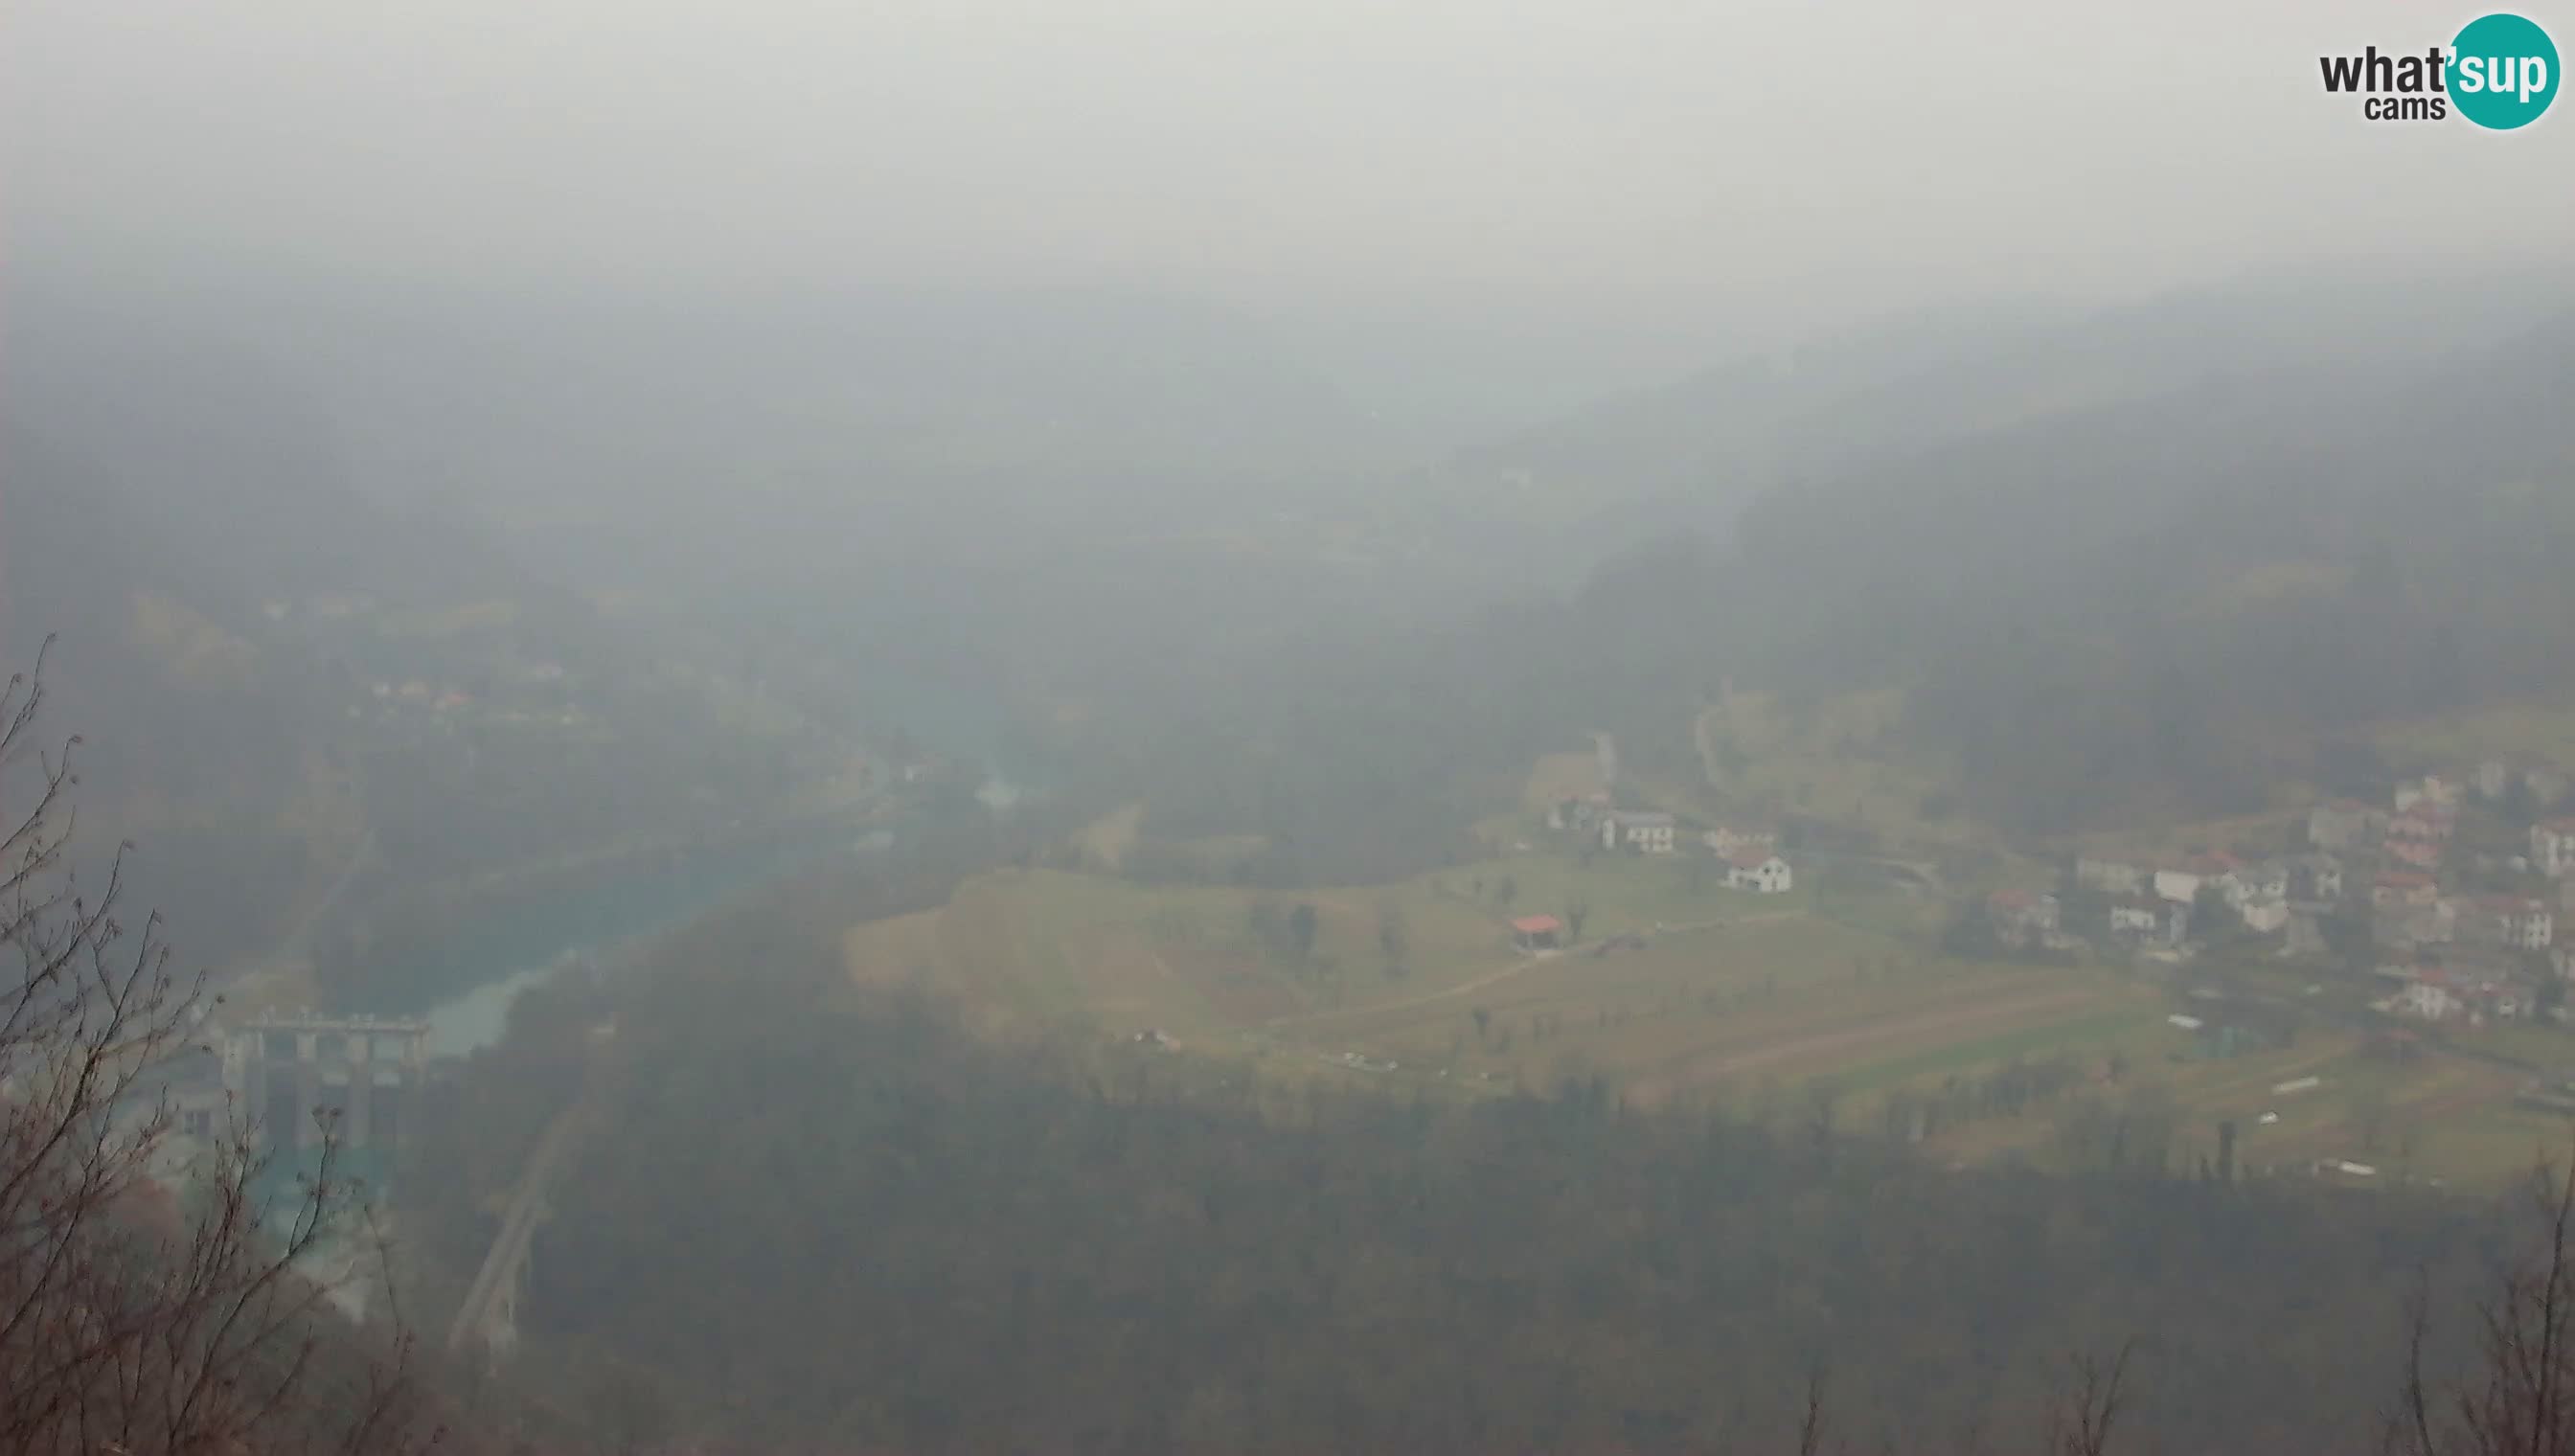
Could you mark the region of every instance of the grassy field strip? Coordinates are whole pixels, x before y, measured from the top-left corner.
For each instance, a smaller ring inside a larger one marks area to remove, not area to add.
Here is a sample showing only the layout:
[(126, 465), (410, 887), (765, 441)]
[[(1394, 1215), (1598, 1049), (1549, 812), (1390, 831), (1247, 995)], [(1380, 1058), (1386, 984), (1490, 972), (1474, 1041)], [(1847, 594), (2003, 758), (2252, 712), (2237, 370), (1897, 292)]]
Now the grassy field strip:
[(1930, 1077), (1973, 1070), (2030, 1054), (2079, 1047), (2095, 1047), (2122, 1033), (2161, 1022), (2163, 1013), (2159, 1007), (2133, 1006), (2075, 1016), (1931, 1048), (1905, 1056), (1861, 1065), (1833, 1075), (1834, 1084), (1843, 1091), (1856, 1092), (1879, 1090)]
[(1804, 1064), (1817, 1069), (1852, 1062), (1871, 1052), (1922, 1039), (1946, 1038), (1966, 1031), (2097, 1004), (2101, 992), (2089, 987), (2060, 987), (2027, 992), (2019, 996), (1948, 1005), (1909, 1016), (1875, 1016), (1787, 1040), (1763, 1037), (1760, 1045), (1717, 1046), (1686, 1055), (1633, 1083), (1630, 1093), (1641, 1102), (1657, 1101), (1684, 1090), (1732, 1077)]
[[(944, 909), (855, 926), (843, 943), (854, 982), (924, 987), (960, 1005), (971, 1026), (998, 1035), (1077, 1030), (1119, 1038), (1159, 1027), (1200, 1051), (1259, 1051), (1278, 1075), (1374, 1080), (1336, 1062), (1354, 1050), (1459, 1089), (1552, 1085), (1564, 1078), (1604, 1076), (1639, 1103), (1673, 1100), (1728, 1083), (1831, 1084), (1864, 1120), (1869, 1103), (2025, 1058), (2069, 1053), (2091, 1058), (2077, 1084), (2017, 1114), (1944, 1127), (1931, 1147), (1961, 1159), (2046, 1152), (2065, 1111), (2090, 1098), (2159, 1098), (2177, 1120), (2171, 1151), (2183, 1167), (2214, 1156), (2217, 1122), (2236, 1121), (2242, 1165), (2293, 1167), (2318, 1157), (2350, 1157), (2462, 1181), (2492, 1182), (2527, 1164), (2535, 1145), (2566, 1140), (2564, 1120), (2511, 1107), (2518, 1072), (2436, 1051), (2406, 1063), (2366, 1054), (2356, 1032), (2309, 1027), (2294, 1045), (2205, 1060), (2189, 1054), (2200, 1038), (2162, 1024), (2168, 1006), (2147, 986), (2096, 971), (1946, 960), (1912, 937), (1833, 917), (1835, 908), (1902, 919), (1887, 892), (1831, 886), (1820, 908), (1810, 887), (1762, 900), (1710, 887), (1680, 858), (1511, 854), (1384, 886), (1274, 892), (1229, 885), (1163, 884), (1052, 869), (1003, 869), (968, 880)], [(1585, 942), (1563, 955), (1528, 958), (1509, 949), (1501, 923), (1510, 913), (1562, 913), (1587, 906)], [(1299, 903), (1315, 911), (1309, 952), (1283, 945), (1275, 928)], [(2274, 1086), (2310, 1074), (2325, 1079), (2316, 1090), (2280, 1095)], [(1594, 951), (1636, 931), (1649, 943)], [(1113, 815), (1101, 839), (1129, 829)]]
[[(1645, 1067), (1709, 1046), (1713, 1037), (1728, 1045), (1807, 1036), (1852, 1023), (1856, 1014), (1879, 1020), (1937, 1011), (1965, 1000), (2009, 995), (2029, 991), (2033, 977), (2017, 971), (1854, 982), (1848, 979), (1778, 983), (1774, 990), (1761, 962), (1735, 968), (1693, 960), (1652, 962), (1636, 955), (1630, 978), (1611, 975), (1601, 964), (1578, 957), (1545, 961), (1471, 1002), (1505, 1021), (1549, 1015), (1589, 1042), (1600, 1043), (1600, 1022), (1611, 1022), (1614, 1033), (1600, 1049), (1619, 1067)], [(1419, 1005), (1367, 1018), (1346, 1028), (1368, 1038), (1390, 1038), (1451, 1026), (1469, 1010), (1467, 1004)]]

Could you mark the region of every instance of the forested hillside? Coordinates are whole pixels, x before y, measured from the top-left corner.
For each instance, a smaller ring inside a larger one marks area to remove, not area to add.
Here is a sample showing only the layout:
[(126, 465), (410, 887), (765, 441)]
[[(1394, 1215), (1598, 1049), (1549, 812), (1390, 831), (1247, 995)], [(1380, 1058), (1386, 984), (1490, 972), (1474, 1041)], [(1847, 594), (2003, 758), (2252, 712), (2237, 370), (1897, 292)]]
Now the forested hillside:
[(2377, 720), (2562, 693), (2575, 657), (2575, 432), (2562, 406), (2575, 369), (2575, 315), (2559, 314), (2495, 344), (2433, 359), (2246, 375), (1971, 432), (1843, 473), (1778, 485), (1750, 504), (1727, 537), (1691, 532), (1675, 510), (1654, 540), (1603, 560), (1575, 592), (1526, 589), (1517, 602), (1414, 629), (1320, 625), (1247, 655), (1208, 654), (1174, 682), (1136, 681), (1092, 728), (1107, 758), (1147, 721), (1160, 728), (1151, 760), (1128, 763), (1131, 781), (1178, 824), (1274, 834), (1309, 845), (1389, 842), (1357, 826), (1411, 803), (1411, 863), (1445, 843), (1421, 825), (1458, 826), (1535, 752), (1612, 728), (1632, 761), (1683, 778), (1698, 771), (1688, 724), (1724, 683), (1786, 690), (1792, 703), (1855, 690), (1906, 689), (1906, 748), (1956, 777), (1968, 811), (2011, 830), (2063, 831), (2137, 814), (2183, 818), (2255, 808), (2276, 784), (2340, 782), (2367, 767), (2357, 747)]
[(1495, 495), (1545, 506), (1558, 532), (1588, 547), (1615, 544), (1676, 525), (1723, 535), (1744, 508), (1768, 492), (1884, 467), (1940, 447), (2056, 417), (2147, 401), (2205, 385), (2258, 393), (2267, 380), (2327, 366), (2393, 381), (2446, 354), (2488, 346), (2526, 326), (2534, 303), (2562, 305), (2570, 293), (2561, 272), (2527, 270), (2459, 280), (2371, 271), (2348, 275), (2258, 276), (2105, 309), (1933, 312), (1846, 331), (1719, 365), (1657, 390), (1619, 397), (1458, 453), (1458, 472)]
[(2263, 781), (2317, 776), (2321, 748), (2377, 718), (2559, 692), (2575, 659), (2575, 429), (2562, 410), (2564, 382), (2575, 377), (2575, 315), (2561, 315), (2498, 347), (2401, 381), (2314, 373), (2081, 414), (1959, 444), (1904, 464), (1767, 498), (1743, 522), (1737, 590), (1764, 604), (1761, 671), (1773, 680), (1816, 687), (1886, 682), (1914, 688), (1913, 730), (1960, 753), (1976, 807), (2009, 826), (2061, 829), (2141, 806), (2217, 811), (2258, 803)]
[[(1817, 1122), (1814, 1108), (1750, 1098), (1703, 1112), (1638, 1115), (1587, 1084), (1468, 1105), (1253, 1090), (1245, 1072), (1141, 1047), (1109, 1053), (981, 1046), (922, 1004), (855, 998), (838, 974), (832, 891), (813, 906), (763, 904), (685, 936), (664, 968), (534, 1018), (476, 1081), (475, 1125), (533, 1128), (568, 1094), (585, 1043), (616, 1109), (614, 1130), (587, 1144), (542, 1240), (527, 1301), (527, 1369), (610, 1431), (773, 1450), (1742, 1450), (1791, 1449), (1808, 1376), (1825, 1372), (1834, 1431), (1860, 1449), (2034, 1451), (2072, 1355), (2136, 1347), (2119, 1451), (2203, 1453), (2370, 1450), (2402, 1376), (2408, 1294), (2427, 1273), (2437, 1290), (2434, 1373), (2449, 1368), (2464, 1301), (2531, 1231), (2512, 1215), (2408, 1194), (2357, 1195), (2291, 1182), (2219, 1185), (2164, 1166), (2165, 1125), (2111, 1109), (2066, 1123), (2081, 1174), (1951, 1173)], [(449, 1207), (412, 1218), (426, 1249), (465, 1211), (471, 1178), (417, 1178)], [(613, 1048), (582, 1030), (613, 1011)]]

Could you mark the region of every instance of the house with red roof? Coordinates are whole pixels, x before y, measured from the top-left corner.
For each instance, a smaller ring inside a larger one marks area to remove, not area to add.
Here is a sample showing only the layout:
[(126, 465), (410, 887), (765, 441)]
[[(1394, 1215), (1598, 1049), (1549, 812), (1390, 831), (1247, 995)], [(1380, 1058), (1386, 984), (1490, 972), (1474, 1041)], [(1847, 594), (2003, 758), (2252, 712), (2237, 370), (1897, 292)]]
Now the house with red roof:
[(2480, 896), (2473, 903), (2467, 924), (2473, 925), (2476, 938), (2522, 950), (2543, 950), (2553, 942), (2553, 913), (2545, 901), (2523, 896), (2503, 894)]
[(2377, 874), (2373, 882), (2372, 905), (2382, 908), (2404, 905), (2425, 906), (2435, 903), (2438, 898), (2437, 882), (2431, 874), (2414, 871), (2388, 870)]
[(2447, 840), (2455, 834), (2457, 817), (2456, 809), (2426, 798), (2400, 813), (2389, 822), (2388, 835), (2393, 838), (2435, 841)]
[(2001, 889), (1987, 895), (1986, 914), (1998, 938), (2008, 945), (2023, 945), (2057, 932), (2062, 914), (2056, 896), (2023, 889)]
[(1563, 923), (1553, 915), (1533, 915), (1515, 918), (1509, 921), (1514, 947), (1524, 952), (1560, 948), (1563, 940)]
[(2473, 966), (2452, 967), (2424, 966), (2414, 971), (2392, 1009), (2431, 1020), (2465, 1019), (2475, 1024), (2490, 1019), (2517, 1019), (2535, 1008), (2535, 989), (2519, 977), (2486, 973)]
[(2441, 846), (2436, 839), (2405, 837), (2391, 837), (2382, 844), (2382, 855), (2391, 862), (2402, 864), (2421, 871), (2435, 870), (2439, 867), (2442, 856)]

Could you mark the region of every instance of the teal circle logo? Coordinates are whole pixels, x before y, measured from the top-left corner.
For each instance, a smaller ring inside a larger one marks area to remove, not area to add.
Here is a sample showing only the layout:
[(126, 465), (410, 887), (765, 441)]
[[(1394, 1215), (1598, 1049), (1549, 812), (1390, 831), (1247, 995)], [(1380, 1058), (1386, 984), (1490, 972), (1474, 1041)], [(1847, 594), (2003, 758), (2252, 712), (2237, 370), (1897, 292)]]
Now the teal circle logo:
[(2558, 51), (2545, 31), (2533, 21), (2515, 14), (2496, 13), (2471, 21), (2455, 38), (2446, 80), (2451, 102), (2465, 119), (2485, 129), (2506, 130), (2527, 126), (2547, 110), (2558, 89), (2560, 74)]

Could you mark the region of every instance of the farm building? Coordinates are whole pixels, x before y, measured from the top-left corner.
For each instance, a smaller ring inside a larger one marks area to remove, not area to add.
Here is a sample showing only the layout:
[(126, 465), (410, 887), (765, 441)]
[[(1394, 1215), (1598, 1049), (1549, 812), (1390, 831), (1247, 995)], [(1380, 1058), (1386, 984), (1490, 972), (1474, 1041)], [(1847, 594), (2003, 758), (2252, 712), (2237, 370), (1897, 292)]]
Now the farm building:
[(1563, 925), (1556, 917), (1549, 915), (1517, 917), (1509, 922), (1514, 947), (1529, 952), (1544, 949), (1559, 948), (1563, 942)]
[(1727, 857), (1727, 883), (1729, 887), (1761, 893), (1779, 893), (1792, 888), (1792, 871), (1787, 862), (1776, 854), (1760, 848), (1745, 848)]
[(1676, 823), (1672, 814), (1658, 811), (1628, 811), (1612, 813), (1604, 820), (1601, 831), (1603, 848), (1625, 847), (1643, 853), (1667, 854), (1674, 851)]
[(1729, 857), (1742, 850), (1755, 848), (1765, 851), (1776, 849), (1777, 832), (1769, 827), (1735, 823), (1721, 823), (1705, 831), (1702, 837), (1705, 846), (1721, 857)]
[(2079, 887), (2119, 895), (2132, 895), (2142, 892), (2146, 881), (2146, 873), (2140, 865), (2126, 860), (2080, 856), (2074, 863), (2074, 878)]

